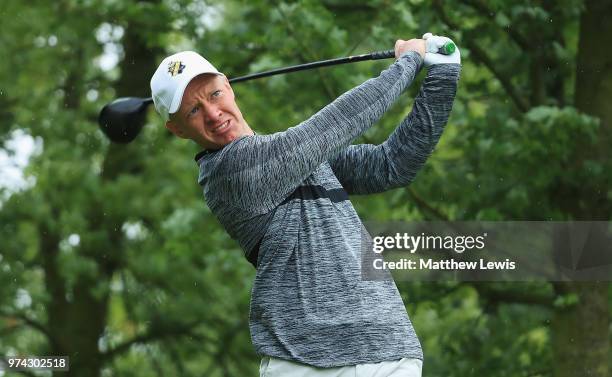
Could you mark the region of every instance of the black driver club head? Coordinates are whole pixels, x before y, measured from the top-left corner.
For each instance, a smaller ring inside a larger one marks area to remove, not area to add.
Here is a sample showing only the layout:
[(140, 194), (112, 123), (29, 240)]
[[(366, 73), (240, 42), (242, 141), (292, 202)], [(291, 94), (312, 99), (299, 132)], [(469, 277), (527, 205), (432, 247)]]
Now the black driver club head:
[(152, 98), (129, 97), (118, 99), (104, 106), (99, 115), (98, 122), (101, 129), (112, 142), (125, 144), (134, 140), (144, 125), (146, 118), (146, 109), (152, 102)]

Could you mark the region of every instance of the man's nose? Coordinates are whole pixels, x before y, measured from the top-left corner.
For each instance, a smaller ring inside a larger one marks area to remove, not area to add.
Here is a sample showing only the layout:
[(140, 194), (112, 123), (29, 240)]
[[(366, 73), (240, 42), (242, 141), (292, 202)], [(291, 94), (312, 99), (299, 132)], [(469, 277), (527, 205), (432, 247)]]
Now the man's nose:
[(206, 118), (206, 122), (213, 123), (217, 121), (221, 118), (221, 113), (220, 109), (216, 106), (205, 106), (204, 109)]

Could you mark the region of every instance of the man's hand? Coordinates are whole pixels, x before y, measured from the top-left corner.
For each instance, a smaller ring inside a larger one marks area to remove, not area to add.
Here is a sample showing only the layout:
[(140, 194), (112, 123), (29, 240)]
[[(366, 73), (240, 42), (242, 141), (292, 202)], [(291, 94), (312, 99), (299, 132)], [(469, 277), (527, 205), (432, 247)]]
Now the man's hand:
[(421, 39), (412, 39), (408, 40), (397, 40), (395, 44), (395, 58), (398, 59), (405, 53), (409, 51), (414, 51), (419, 53), (423, 59), (425, 58), (426, 52), (425, 40)]
[(432, 33), (427, 33), (423, 35), (423, 38), (426, 42), (426, 51), (424, 59), (425, 66), (428, 66), (438, 64), (447, 64), (451, 63), (460, 64), (461, 61), (459, 48), (455, 45), (455, 50), (451, 55), (446, 55), (438, 53), (439, 48), (441, 48), (445, 43), (450, 42), (454, 42), (450, 39), (446, 37), (440, 36), (432, 35)]

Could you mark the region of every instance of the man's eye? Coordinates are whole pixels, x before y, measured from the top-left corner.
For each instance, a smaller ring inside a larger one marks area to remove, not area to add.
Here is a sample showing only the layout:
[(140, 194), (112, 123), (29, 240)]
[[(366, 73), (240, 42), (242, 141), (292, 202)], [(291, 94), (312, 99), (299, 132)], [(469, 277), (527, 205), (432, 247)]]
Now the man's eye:
[(220, 96), (221, 92), (220, 90), (217, 90), (212, 93), (212, 97), (216, 97)]
[(198, 110), (199, 108), (196, 106), (194, 107), (189, 111), (188, 116), (194, 115)]

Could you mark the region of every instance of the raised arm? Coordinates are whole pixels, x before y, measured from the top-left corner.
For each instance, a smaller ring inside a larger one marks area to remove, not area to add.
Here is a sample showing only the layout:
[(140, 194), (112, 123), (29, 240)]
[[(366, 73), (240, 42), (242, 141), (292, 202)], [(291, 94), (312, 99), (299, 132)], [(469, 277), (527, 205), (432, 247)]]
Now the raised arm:
[(430, 58), (426, 55), (425, 63), (432, 61), (419, 93), (414, 102), (413, 109), (383, 144), (376, 146), (367, 144), (353, 145), (340, 152), (330, 160), (331, 167), (348, 194), (364, 194), (380, 192), (409, 184), (431, 154), (443, 131), (448, 119), (456, 92), (461, 66), (456, 63), (449, 63), (451, 57), (435, 56)]
[(215, 158), (218, 164), (210, 176), (200, 176), (200, 183), (208, 182), (208, 189), (215, 192), (218, 199), (232, 205), (254, 213), (264, 213), (276, 207), (320, 165), (345, 148), (356, 138), (377, 121), (406, 88), (411, 84), (422, 65), (423, 59), (419, 53), (412, 51), (404, 54), (377, 77), (369, 80), (342, 95), (304, 122), (283, 132), (279, 132), (271, 135), (257, 135), (244, 137), (228, 145), (220, 151)]

